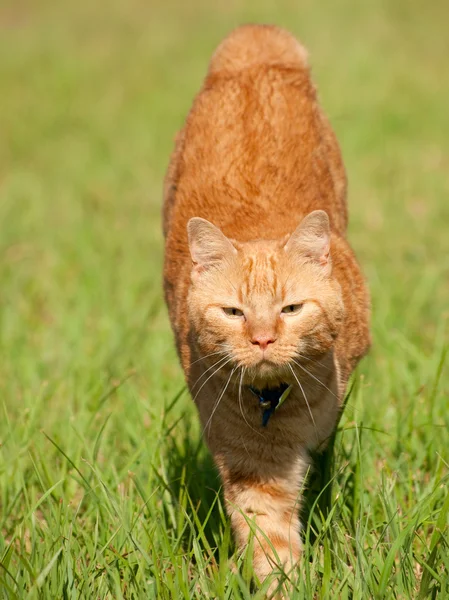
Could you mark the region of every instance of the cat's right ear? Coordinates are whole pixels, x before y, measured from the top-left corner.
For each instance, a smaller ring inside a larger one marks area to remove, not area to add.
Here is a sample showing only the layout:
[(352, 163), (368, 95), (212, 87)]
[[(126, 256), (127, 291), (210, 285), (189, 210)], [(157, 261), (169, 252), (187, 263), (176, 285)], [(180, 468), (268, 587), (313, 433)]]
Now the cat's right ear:
[(330, 225), (328, 216), (326, 212), (322, 210), (315, 210), (307, 215), (290, 237), (284, 247), (287, 252), (295, 253), (301, 257), (305, 257), (321, 266), (328, 275), (331, 271), (330, 242)]
[(202, 218), (196, 217), (189, 220), (187, 227), (189, 246), (195, 272), (200, 273), (210, 267), (218, 264), (224, 260), (236, 255), (237, 251), (229, 239), (218, 228), (208, 221)]

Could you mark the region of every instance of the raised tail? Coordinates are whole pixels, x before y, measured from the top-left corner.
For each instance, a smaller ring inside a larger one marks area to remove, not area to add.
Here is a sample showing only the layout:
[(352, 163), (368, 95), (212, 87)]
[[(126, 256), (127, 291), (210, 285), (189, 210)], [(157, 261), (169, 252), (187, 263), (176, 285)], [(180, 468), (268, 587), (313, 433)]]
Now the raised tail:
[(244, 25), (232, 31), (218, 47), (211, 60), (208, 73), (213, 74), (220, 72), (236, 73), (244, 69), (259, 65), (272, 66), (279, 65), (297, 68), (308, 68), (308, 57), (306, 49), (300, 44), (294, 36), (284, 29), (270, 25)]

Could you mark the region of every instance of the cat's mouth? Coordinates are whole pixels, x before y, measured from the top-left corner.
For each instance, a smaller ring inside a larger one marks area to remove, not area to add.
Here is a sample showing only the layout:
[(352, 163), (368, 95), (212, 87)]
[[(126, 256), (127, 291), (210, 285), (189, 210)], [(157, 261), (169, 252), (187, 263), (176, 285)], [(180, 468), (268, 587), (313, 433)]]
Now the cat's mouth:
[(265, 370), (268, 369), (279, 369), (285, 366), (276, 356), (270, 353), (265, 353), (261, 356), (260, 356), (253, 360), (251, 367), (256, 370), (261, 369)]
[(253, 382), (257, 382), (257, 385), (266, 386), (270, 387), (278, 385), (285, 381), (287, 373), (285, 364), (281, 364), (280, 363), (265, 357), (246, 368), (248, 380)]
[(261, 358), (256, 362), (256, 360), (252, 366), (253, 370), (260, 371), (272, 370), (280, 367), (279, 366), (275, 361), (274, 361), (269, 358), (265, 357)]

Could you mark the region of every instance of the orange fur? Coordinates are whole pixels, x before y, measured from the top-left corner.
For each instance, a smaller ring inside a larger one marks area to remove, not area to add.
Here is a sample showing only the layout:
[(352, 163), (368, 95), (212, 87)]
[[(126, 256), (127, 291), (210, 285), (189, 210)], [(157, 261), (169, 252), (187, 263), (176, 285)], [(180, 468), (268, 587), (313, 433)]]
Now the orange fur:
[[(300, 558), (298, 509), (299, 495), (308, 464), (308, 450), (322, 448), (334, 430), (348, 378), (369, 345), (369, 300), (363, 277), (345, 235), (347, 221), (345, 172), (335, 135), (317, 103), (304, 48), (286, 31), (270, 26), (244, 26), (231, 33), (214, 53), (205, 82), (179, 135), (167, 173), (164, 193), (165, 295), (182, 365), (203, 426), (205, 438), (222, 476), (226, 501), (238, 545), (243, 548), (255, 526), (254, 567), (259, 578), (264, 579), (278, 562), (288, 571)], [(261, 410), (249, 387), (275, 387), (283, 383), (294, 385), (290, 396), (271, 418), (267, 427), (261, 426)]]

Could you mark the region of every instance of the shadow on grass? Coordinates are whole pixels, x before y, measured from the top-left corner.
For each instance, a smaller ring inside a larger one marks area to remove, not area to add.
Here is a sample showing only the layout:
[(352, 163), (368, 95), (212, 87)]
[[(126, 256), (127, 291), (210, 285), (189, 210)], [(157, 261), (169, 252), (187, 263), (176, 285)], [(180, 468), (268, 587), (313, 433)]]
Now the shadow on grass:
[(182, 542), (185, 546), (190, 547), (194, 537), (199, 537), (207, 550), (214, 554), (221, 540), (226, 520), (221, 491), (221, 484), (218, 472), (211, 456), (204, 442), (198, 438), (198, 431), (192, 431), (186, 417), (181, 426), (177, 427), (176, 437), (170, 437), (168, 441), (168, 483), (171, 494), (190, 525), (185, 527), (182, 537)]
[(304, 533), (308, 538), (309, 543), (313, 545), (320, 535), (323, 524), (331, 514), (335, 500), (333, 492), (334, 479), (337, 475), (335, 467), (335, 445), (340, 422), (348, 402), (354, 391), (354, 378), (345, 397), (339, 419), (325, 449), (321, 452), (315, 452), (311, 453), (312, 464), (307, 479), (304, 491), (301, 512), (301, 522), (305, 524)]
[(313, 545), (319, 536), (323, 522), (328, 516), (332, 507), (332, 483), (333, 461), (334, 448), (333, 444), (320, 453), (316, 453), (312, 454), (312, 464), (305, 485), (300, 513), (300, 521), (304, 524), (303, 533), (303, 537), (308, 537), (309, 544)]

